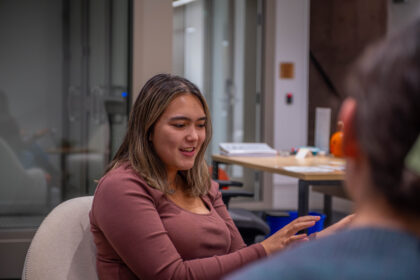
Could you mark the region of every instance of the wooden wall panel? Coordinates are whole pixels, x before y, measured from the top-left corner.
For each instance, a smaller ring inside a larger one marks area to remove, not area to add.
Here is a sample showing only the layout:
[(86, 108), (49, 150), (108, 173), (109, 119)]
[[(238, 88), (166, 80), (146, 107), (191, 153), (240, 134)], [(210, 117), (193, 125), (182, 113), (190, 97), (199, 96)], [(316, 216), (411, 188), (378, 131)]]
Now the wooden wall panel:
[[(386, 0), (324, 0), (320, 1), (311, 1), (310, 38), (310, 48), (312, 58), (310, 62), (309, 81), (308, 144), (314, 145), (315, 107), (328, 107), (332, 109), (331, 122), (331, 134), (336, 128), (336, 124), (339, 107), (344, 97), (344, 78), (349, 68), (358, 56), (368, 44), (377, 40), (386, 34), (388, 9)], [(315, 60), (324, 71), (326, 77), (330, 80), (332, 87), (330, 87), (317, 67)]]

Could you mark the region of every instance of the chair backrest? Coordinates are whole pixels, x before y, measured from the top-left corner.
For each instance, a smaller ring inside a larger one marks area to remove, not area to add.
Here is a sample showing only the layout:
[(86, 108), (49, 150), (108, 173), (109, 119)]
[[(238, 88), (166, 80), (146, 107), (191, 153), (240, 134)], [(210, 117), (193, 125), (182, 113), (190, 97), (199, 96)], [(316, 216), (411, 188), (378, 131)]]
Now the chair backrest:
[(75, 279), (82, 279), (87, 280), (94, 279), (98, 279), (96, 269), (96, 248), (93, 240), (93, 236), (90, 231), (89, 214), (92, 204), (93, 196), (87, 196), (71, 199), (62, 203), (55, 208), (50, 213), (44, 220), (37, 231), (32, 241), (26, 257), (22, 277), (23, 280), (41, 279), (46, 280)]

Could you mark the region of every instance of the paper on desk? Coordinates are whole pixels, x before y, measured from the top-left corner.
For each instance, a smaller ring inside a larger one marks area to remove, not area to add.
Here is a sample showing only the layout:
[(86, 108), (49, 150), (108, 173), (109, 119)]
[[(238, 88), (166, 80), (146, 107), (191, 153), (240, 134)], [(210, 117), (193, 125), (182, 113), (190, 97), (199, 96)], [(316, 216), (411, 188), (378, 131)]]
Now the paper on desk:
[(335, 171), (344, 171), (345, 169), (345, 165), (343, 164), (339, 165), (319, 165), (318, 167), (331, 169)]
[(302, 173), (306, 172), (307, 173), (328, 173), (330, 172), (344, 170), (344, 166), (333, 166), (325, 165), (321, 165), (319, 166), (285, 166), (284, 169), (288, 171), (294, 172), (298, 172)]

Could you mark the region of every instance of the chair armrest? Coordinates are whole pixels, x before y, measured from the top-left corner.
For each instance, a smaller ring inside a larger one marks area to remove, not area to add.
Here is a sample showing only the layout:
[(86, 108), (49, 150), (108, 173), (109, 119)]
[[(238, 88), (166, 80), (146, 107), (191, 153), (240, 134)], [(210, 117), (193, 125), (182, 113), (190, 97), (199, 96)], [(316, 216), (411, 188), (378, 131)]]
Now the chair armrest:
[(254, 195), (254, 193), (246, 191), (238, 190), (221, 190), (222, 196), (233, 197), (243, 196), (244, 197), (253, 197)]
[(219, 188), (221, 188), (233, 186), (238, 187), (243, 187), (243, 183), (238, 181), (226, 180), (224, 180), (212, 179), (219, 184)]
[(230, 199), (233, 197), (240, 197), (238, 196), (247, 197), (252, 197), (255, 195), (251, 192), (238, 190), (221, 190), (222, 195), (222, 199), (226, 206), (228, 207)]
[(238, 190), (228, 190), (223, 188), (230, 187), (243, 187), (243, 183), (238, 181), (224, 180), (213, 180), (218, 183), (222, 194), (222, 199), (226, 206), (227, 207), (228, 207), (230, 199), (233, 197), (240, 197), (238, 196), (247, 197), (252, 197), (255, 195), (251, 192)]

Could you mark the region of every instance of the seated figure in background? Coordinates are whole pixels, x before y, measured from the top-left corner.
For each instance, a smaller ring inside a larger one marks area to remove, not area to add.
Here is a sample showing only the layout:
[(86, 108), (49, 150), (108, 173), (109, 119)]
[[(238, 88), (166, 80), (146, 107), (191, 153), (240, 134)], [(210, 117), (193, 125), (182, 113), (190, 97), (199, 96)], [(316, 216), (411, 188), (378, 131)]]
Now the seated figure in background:
[(57, 178), (59, 174), (57, 169), (50, 161), (47, 154), (40, 146), (37, 142), (38, 138), (43, 136), (49, 132), (49, 129), (43, 129), (26, 138), (22, 134), (21, 130), (16, 120), (11, 113), (7, 96), (4, 92), (0, 90), (0, 138), (4, 140), (17, 157), (24, 168), (27, 169), (36, 167), (44, 170), (46, 178), (49, 182), (53, 178)]
[(347, 159), (346, 178), (346, 186), (356, 205), (356, 215), (349, 229), (332, 236), (314, 241), (279, 254), (271, 258), (252, 265), (227, 278), (230, 279), (420, 279), (420, 273), (420, 33), (420, 19), (398, 33), (387, 38), (368, 49), (355, 66), (348, 78), (348, 96), (341, 107), (340, 118), (344, 124), (344, 135), (343, 152)]
[(10, 112), (7, 96), (0, 90), (0, 196), (0, 212), (2, 215), (29, 214), (42, 214), (49, 210), (50, 196), (50, 190), (59, 174), (49, 160), (48, 156), (42, 148), (37, 144), (36, 137), (41, 135), (35, 135), (29, 139), (24, 139), (17, 122)]

